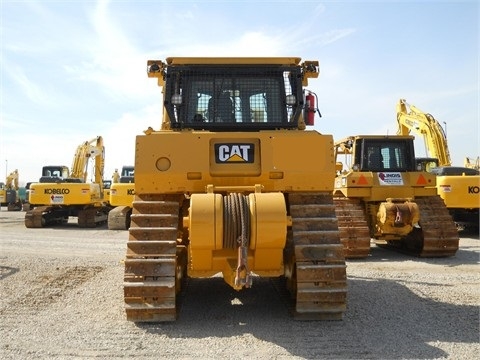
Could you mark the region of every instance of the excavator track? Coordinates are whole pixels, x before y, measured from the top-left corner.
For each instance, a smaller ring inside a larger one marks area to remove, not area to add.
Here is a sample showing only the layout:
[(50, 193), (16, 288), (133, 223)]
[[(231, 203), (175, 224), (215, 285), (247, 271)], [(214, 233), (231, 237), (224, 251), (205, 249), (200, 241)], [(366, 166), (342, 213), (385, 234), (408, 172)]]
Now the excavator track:
[(341, 320), (346, 309), (347, 280), (345, 260), (343, 246), (340, 241), (338, 226), (332, 196), (333, 195), (326, 193), (301, 193), (289, 194), (288, 198), (290, 215), (292, 219), (292, 226), (287, 233), (287, 244), (285, 252), (285, 263), (290, 269), (286, 272), (287, 278), (287, 287), (294, 298), (295, 306), (293, 313), (293, 317), (298, 320)]
[(8, 203), (7, 206), (7, 211), (21, 211), (23, 206), (21, 201), (19, 201), (12, 203)]
[(176, 294), (180, 291), (180, 281), (186, 270), (186, 252), (184, 247), (177, 245), (177, 240), (179, 228), (179, 216), (180, 202), (178, 196), (158, 195), (138, 195), (133, 204), (125, 264), (124, 283), (124, 293), (126, 316), (128, 320), (136, 322), (164, 322), (177, 320)]
[(51, 225), (64, 223), (68, 221), (68, 213), (61, 211), (55, 212), (55, 208), (50, 206), (39, 206), (26, 212), (24, 221), (26, 228), (40, 228)]
[[(25, 226), (28, 228), (39, 228), (68, 223), (69, 211), (67, 208), (60, 208), (52, 206), (40, 206), (26, 212), (25, 217)], [(78, 211), (78, 216), (77, 220), (79, 228), (93, 228), (98, 225), (106, 222), (108, 214), (108, 210), (104, 207), (96, 208), (98, 207), (87, 207), (89, 208), (82, 209)]]
[(108, 229), (113, 230), (124, 230), (129, 229), (130, 225), (131, 218), (132, 208), (128, 206), (117, 206), (111, 210), (108, 214)]
[(335, 210), (337, 218), (341, 241), (344, 247), (345, 254), (345, 258), (349, 259), (356, 258), (363, 258), (368, 257), (370, 250), (370, 244), (371, 238), (365, 212), (362, 204), (359, 199), (342, 198), (338, 197), (333, 199), (335, 206)]
[(399, 242), (389, 242), (389, 245), (399, 249), (403, 252), (420, 257), (447, 257), (455, 255), (459, 247), (459, 235), (456, 227), (441, 197), (437, 195), (429, 197), (419, 197), (414, 200), (418, 205), (420, 213), (420, 229), (416, 228)]
[(42, 219), (42, 213), (48, 208), (46, 207), (38, 207), (33, 209), (26, 212), (24, 221), (27, 228), (40, 228), (44, 226)]
[(77, 221), (79, 228), (93, 228), (97, 226), (106, 222), (108, 218), (108, 207), (87, 207), (89, 208), (82, 209), (78, 211), (78, 216)]

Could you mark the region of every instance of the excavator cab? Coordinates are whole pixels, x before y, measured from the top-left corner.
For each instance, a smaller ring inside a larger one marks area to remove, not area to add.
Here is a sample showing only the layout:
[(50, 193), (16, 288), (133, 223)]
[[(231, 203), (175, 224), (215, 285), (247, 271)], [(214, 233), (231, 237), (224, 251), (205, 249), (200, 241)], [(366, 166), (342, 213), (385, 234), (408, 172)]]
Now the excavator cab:
[(42, 169), (42, 175), (40, 179), (39, 180), (40, 183), (48, 183), (59, 182), (63, 181), (69, 177), (69, 171), (68, 167), (64, 166), (44, 166)]
[(119, 181), (121, 183), (133, 183), (134, 181), (134, 166), (123, 166), (122, 168), (121, 175)]
[(437, 158), (424, 157), (420, 157), (415, 159), (417, 169), (424, 171), (430, 172), (435, 168), (439, 166), (439, 162)]

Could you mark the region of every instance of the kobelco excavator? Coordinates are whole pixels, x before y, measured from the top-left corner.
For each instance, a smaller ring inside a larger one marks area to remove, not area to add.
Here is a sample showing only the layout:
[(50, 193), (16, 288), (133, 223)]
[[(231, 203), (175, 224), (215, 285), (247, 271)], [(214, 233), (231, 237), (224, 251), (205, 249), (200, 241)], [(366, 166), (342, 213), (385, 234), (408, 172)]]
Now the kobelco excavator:
[[(68, 222), (69, 217), (77, 217), (78, 227), (94, 227), (101, 223), (105, 223), (110, 209), (104, 198), (103, 191), (103, 175), (105, 150), (102, 137), (98, 136), (90, 141), (86, 141), (78, 146), (73, 161), (71, 171), (65, 166), (44, 166), (42, 170), (42, 176), (37, 183), (30, 184), (29, 191), (29, 203), (34, 208), (26, 212), (25, 219), (25, 227), (30, 228), (38, 228)], [(89, 160), (94, 160), (94, 182), (87, 181)]]

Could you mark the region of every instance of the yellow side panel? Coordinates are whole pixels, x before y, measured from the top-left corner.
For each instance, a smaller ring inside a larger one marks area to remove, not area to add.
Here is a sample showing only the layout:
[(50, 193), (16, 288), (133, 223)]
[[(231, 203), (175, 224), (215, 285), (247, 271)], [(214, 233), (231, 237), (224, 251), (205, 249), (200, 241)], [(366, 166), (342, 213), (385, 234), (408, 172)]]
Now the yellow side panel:
[(98, 184), (86, 183), (35, 183), (30, 185), (29, 200), (30, 203), (36, 205), (85, 205), (101, 200), (100, 195), (100, 189)]
[(438, 193), (443, 199), (448, 209), (449, 208), (462, 208), (471, 209), (480, 207), (480, 176), (437, 176), (437, 187)]
[(388, 198), (414, 198), (420, 196), (432, 196), (436, 195), (435, 181), (436, 179), (435, 175), (425, 172), (411, 172), (407, 173), (395, 172), (352, 172), (339, 176), (335, 181), (336, 194), (342, 193), (347, 197), (360, 197), (367, 201), (383, 201)]
[(135, 183), (112, 183), (110, 190), (110, 194), (109, 201), (112, 206), (127, 206), (132, 207), (132, 203), (135, 195)]
[(283, 248), (274, 248), (272, 249), (259, 249), (255, 250), (254, 262), (253, 270), (257, 272), (266, 271), (281, 273), (283, 270)]
[(199, 131), (185, 131), (181, 132), (167, 131), (154, 132), (148, 135), (136, 136), (135, 175), (135, 190), (137, 194), (148, 193), (197, 192), (204, 193), (206, 185), (211, 184), (218, 186), (249, 186), (260, 183), (265, 191), (333, 191), (335, 171), (335, 162), (333, 156), (333, 138), (329, 135), (322, 135), (315, 131), (280, 130), (272, 131), (233, 133), (218, 133)]

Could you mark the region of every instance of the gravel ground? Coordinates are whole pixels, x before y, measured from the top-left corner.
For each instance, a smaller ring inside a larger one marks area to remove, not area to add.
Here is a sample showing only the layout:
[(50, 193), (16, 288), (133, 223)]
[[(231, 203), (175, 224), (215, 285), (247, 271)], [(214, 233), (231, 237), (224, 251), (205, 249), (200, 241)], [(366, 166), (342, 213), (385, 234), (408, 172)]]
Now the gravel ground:
[(26, 229), (23, 223), (24, 212), (7, 212), (3, 207), (0, 216), (0, 359), (69, 359), (100, 358), (114, 359), (135, 357), (139, 359), (228, 359), (232, 358), (275, 359), (477, 359), (480, 352), (479, 324), (480, 284), (479, 264), (480, 242), (477, 235), (462, 235), (456, 257), (439, 259), (418, 259), (372, 246), (371, 256), (366, 259), (347, 261), (348, 288), (348, 304), (344, 320), (331, 322), (299, 322), (291, 319), (288, 310), (288, 297), (278, 281), (256, 277), (252, 288), (237, 292), (225, 284), (221, 278), (190, 279), (185, 289), (178, 319), (175, 323), (140, 325), (126, 321), (123, 308), (123, 260), (128, 235), (126, 231), (111, 231), (105, 227), (93, 229), (79, 229), (74, 222), (58, 228), (42, 229)]

